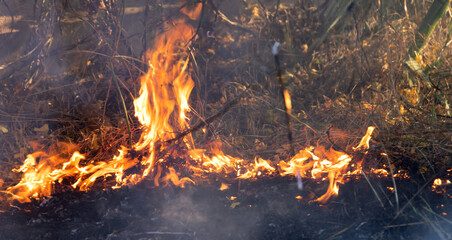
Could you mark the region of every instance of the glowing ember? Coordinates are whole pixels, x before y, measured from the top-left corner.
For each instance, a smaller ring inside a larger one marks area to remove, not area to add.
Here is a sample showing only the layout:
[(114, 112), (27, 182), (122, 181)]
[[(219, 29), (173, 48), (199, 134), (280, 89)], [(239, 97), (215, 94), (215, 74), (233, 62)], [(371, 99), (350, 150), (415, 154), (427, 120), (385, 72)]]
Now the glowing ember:
[(383, 169), (371, 169), (371, 173), (372, 172), (377, 175), (387, 177), (389, 176), (389, 172), (387, 170)]
[(224, 183), (221, 183), (220, 189), (218, 190), (223, 191), (229, 189), (229, 185)]
[[(347, 173), (360, 171), (360, 162), (351, 166), (352, 157), (348, 154), (319, 146), (306, 148), (287, 161), (281, 161), (276, 165), (270, 161), (259, 158), (250, 161), (226, 155), (222, 152), (220, 143), (211, 143), (207, 149), (196, 149), (190, 134), (181, 139), (178, 150), (171, 150), (185, 162), (175, 166), (167, 155), (170, 146), (164, 142), (176, 137), (176, 133), (185, 131), (189, 127), (187, 115), (190, 109), (188, 102), (194, 83), (187, 70), (189, 62), (186, 43), (194, 36), (194, 29), (181, 19), (174, 19), (166, 27), (167, 31), (156, 37), (153, 50), (147, 52), (149, 72), (140, 78), (141, 87), (138, 96), (134, 101), (135, 116), (142, 126), (142, 133), (138, 141), (130, 149), (124, 146), (119, 149), (117, 155), (108, 161), (96, 162), (86, 160), (84, 155), (79, 152), (76, 145), (61, 143), (49, 151), (39, 151), (29, 155), (20, 168), (12, 170), (23, 174), (22, 178), (17, 185), (7, 188), (5, 192), (19, 202), (28, 202), (32, 199), (41, 199), (52, 194), (55, 184), (64, 184), (81, 191), (87, 191), (98, 181), (108, 179), (115, 182), (111, 188), (119, 188), (125, 185), (135, 184), (146, 178), (153, 179), (155, 186), (172, 184), (180, 187), (205, 181), (208, 175), (214, 173), (227, 178), (244, 179), (254, 179), (265, 176), (291, 176), (297, 180), (298, 189), (303, 190), (303, 177), (322, 181), (327, 179), (329, 184), (327, 192), (315, 200), (322, 203), (337, 195)], [(367, 151), (374, 127), (369, 127), (366, 134), (354, 151)], [(183, 14), (192, 19), (196, 19), (201, 11), (201, 4), (197, 4), (193, 10), (182, 9)], [(284, 95), (285, 105), (289, 112), (292, 107), (289, 93), (285, 90)], [(228, 189), (229, 185), (222, 183), (220, 190)], [(187, 172), (194, 173), (188, 177), (183, 175)], [(231, 201), (237, 197), (230, 197)]]
[(442, 180), (438, 178), (436, 179), (435, 179), (433, 184), (433, 188), (435, 188), (441, 185), (442, 185)]
[(445, 186), (450, 185), (452, 184), (452, 182), (449, 180), (445, 180), (445, 181), (439, 178), (438, 178), (434, 180), (432, 187), (432, 191), (434, 191), (438, 193), (445, 193), (446, 191)]
[(392, 192), (393, 194), (394, 192), (394, 187), (385, 187)]
[(365, 135), (361, 140), (358, 146), (353, 149), (355, 150), (364, 150), (369, 148), (369, 142), (371, 138), (371, 136), (375, 128), (376, 127), (371, 126), (370, 128), (369, 126)]
[(284, 96), (284, 100), (286, 108), (289, 114), (291, 113), (292, 107), (291, 98), (289, 93), (287, 89), (284, 89), (283, 94)]

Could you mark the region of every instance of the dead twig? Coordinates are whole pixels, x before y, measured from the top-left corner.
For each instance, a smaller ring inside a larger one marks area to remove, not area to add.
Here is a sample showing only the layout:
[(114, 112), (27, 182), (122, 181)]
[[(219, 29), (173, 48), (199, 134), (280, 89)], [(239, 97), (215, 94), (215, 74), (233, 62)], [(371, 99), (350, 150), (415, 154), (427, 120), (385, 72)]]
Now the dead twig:
[(110, 59), (110, 67), (112, 74), (112, 76), (116, 86), (118, 92), (121, 100), (125, 116), (127, 126), (129, 134), (129, 146), (131, 150), (132, 148), (132, 135), (131, 128), (130, 126), (128, 113), (126, 105), (121, 91), (120, 88), (116, 74), (115, 74), (112, 61)]
[(361, 172), (365, 179), (368, 183), (371, 189), (379, 202), (382, 207), (383, 209), (384, 207), (384, 205), (376, 190), (373, 186), (371, 182), (370, 181), (370, 180), (362, 169), (361, 168)]
[(436, 177), (437, 179), (437, 173), (436, 175), (432, 176), (429, 180), (425, 182), (425, 184), (421, 186), (417, 192), (409, 199), (407, 203), (402, 207), (400, 209), (396, 215), (397, 216), (394, 216), (393, 220), (397, 219), (400, 215), (411, 203), (425, 188), (433, 182)]
[(349, 155), (352, 155), (350, 154), (344, 149), (340, 146), (339, 146), (332, 140), (330, 135), (330, 131), (332, 127), (332, 125), (326, 132), (328, 141), (332, 144), (332, 147), (338, 149), (343, 152)]
[(168, 232), (154, 231), (152, 231), (150, 232), (137, 233), (133, 235), (135, 236), (146, 235), (182, 235), (195, 236), (195, 233), (185, 232)]
[(352, 228), (356, 223), (357, 222), (353, 222), (353, 223), (343, 229), (338, 232), (335, 233), (327, 238), (325, 239), (329, 240), (333, 239), (338, 236), (342, 234)]
[(276, 42), (273, 47), (272, 52), (273, 53), (276, 67), (278, 81), (280, 89), (280, 92), (284, 102), (286, 121), (288, 128), (288, 139), (290, 143), (290, 153), (293, 157), (294, 153), (293, 136), (293, 128), (291, 119), (290, 114), (291, 116), (291, 103), (290, 96), (287, 89), (285, 87), (282, 77), (282, 68), (281, 70), (279, 55), (278, 48), (281, 44), (278, 42)]
[(191, 42), (195, 40), (196, 36), (198, 36), (200, 28), (201, 27), (204, 14), (205, 10), (205, 6), (206, 0), (202, 0), (201, 2), (202, 6), (199, 20), (197, 28), (194, 34), (190, 39), (185, 45), (186, 46), (188, 46)]
[(268, 23), (267, 7), (266, 9), (265, 5), (260, 1), (262, 0), (257, 0), (257, 1), (260, 5), (262, 7), (265, 18)]
[(385, 155), (384, 155), (386, 158), (388, 162), (388, 166), (390, 170), (392, 180), (394, 189), (395, 198), (397, 210), (397, 214), (399, 211), (399, 202), (398, 191), (394, 176), (394, 173), (391, 162), (388, 156), (388, 154), (384, 145), (382, 145)]
[(199, 123), (195, 126), (180, 133), (174, 138), (165, 141), (164, 143), (170, 143), (178, 140), (193, 132), (198, 130), (212, 122), (219, 117), (223, 115), (227, 112), (234, 106), (238, 103), (240, 102), (244, 95), (248, 93), (251, 88), (252, 90), (254, 86), (253, 86), (246, 89), (245, 90), (232, 100), (228, 102), (224, 105), (222, 109), (221, 109), (216, 113), (204, 120)]
[(278, 0), (276, 6), (275, 14), (274, 15), (272, 19), (274, 22), (276, 20), (280, 5), (280, 0)]
[(47, 45), (50, 43), (51, 39), (49, 37), (45, 43), (42, 41), (37, 44), (32, 50), (25, 54), (19, 57), (8, 63), (1, 65), (0, 66), (0, 70), (2, 70), (15, 63), (19, 61), (28, 57), (36, 51), (39, 47)]
[(409, 226), (418, 225), (423, 225), (427, 223), (425, 222), (412, 222), (410, 223), (399, 224), (393, 225), (388, 225), (383, 227), (384, 229), (395, 228), (405, 227)]
[(220, 11), (212, 1), (213, 0), (208, 0), (208, 2), (211, 6), (213, 10), (216, 14), (216, 18), (218, 16), (224, 21), (234, 28), (251, 34), (255, 37), (256, 37), (256, 33), (240, 24), (229, 19), (225, 14)]
[[(5, 7), (10, 15), (11, 19), (10, 32), (10, 34), (13, 33), (15, 25), (15, 20), (14, 15), (9, 6), (5, 0), (2, 1)], [(12, 35), (11, 36), (12, 38)]]

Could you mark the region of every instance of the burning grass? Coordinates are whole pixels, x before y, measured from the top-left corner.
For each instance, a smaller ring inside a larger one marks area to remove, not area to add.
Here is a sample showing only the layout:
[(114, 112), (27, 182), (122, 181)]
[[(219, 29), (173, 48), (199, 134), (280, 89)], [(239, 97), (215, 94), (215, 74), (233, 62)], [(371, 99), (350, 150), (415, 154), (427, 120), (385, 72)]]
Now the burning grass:
[[(328, 21), (321, 25), (322, 14), (328, 12), (328, 0), (324, 5), (304, 0), (297, 5), (278, 1), (278, 5), (254, 4), (233, 11), (212, 0), (177, 13), (177, 6), (170, 16), (160, 15), (165, 21), (155, 20), (153, 47), (141, 61), (135, 56), (121, 25), (119, 6), (112, 3), (91, 10), (107, 14), (81, 20), (93, 27), (102, 44), (97, 49), (77, 50), (69, 53), (82, 55), (82, 66), (75, 66), (69, 75), (77, 88), (57, 94), (51, 81), (62, 78), (44, 73), (36, 85), (29, 81), (23, 86), (7, 82), (1, 96), (12, 96), (6, 103), (22, 102), (11, 93), (26, 98), (19, 110), (10, 107), (15, 116), (8, 126), (1, 126), (16, 136), (14, 141), (5, 139), (6, 147), (19, 150), (18, 156), (7, 155), (10, 168), (22, 173), (22, 178), (5, 171), (1, 186), (7, 194), (1, 203), (6, 207), (11, 196), (19, 202), (29, 202), (55, 194), (72, 192), (67, 189), (114, 188), (149, 181), (153, 186), (170, 185), (186, 187), (196, 183), (223, 184), (222, 191), (228, 191), (224, 186), (238, 186), (239, 192), (247, 180), (277, 179), (279, 175), (289, 175), (283, 180), (298, 185), (291, 199), (306, 204), (314, 200), (332, 207), (331, 197), (339, 194), (339, 201), (345, 205), (350, 193), (341, 194), (338, 185), (347, 182), (367, 185), (367, 200), (386, 212), (380, 234), (402, 228), (414, 218), (423, 219), (415, 224), (429, 225), (440, 239), (447, 239), (450, 233), (442, 225), (449, 210), (438, 210), (438, 206), (450, 201), (450, 124), (450, 117), (445, 99), (450, 95), (450, 49), (446, 48), (449, 20), (442, 20), (416, 62), (425, 69), (423, 75), (417, 75), (404, 66), (405, 51), (411, 43), (416, 28), (408, 8), (402, 18), (396, 5), (385, 8), (385, 15), (378, 15), (384, 7), (376, 4), (363, 4), (345, 16), (316, 50), (311, 48), (322, 35)], [(276, 82), (271, 47), (275, 40), (282, 43), (281, 58), (285, 99), (291, 98), (291, 112), (288, 116), (293, 123), (293, 142), (287, 142), (283, 105)], [(34, 144), (33, 151), (24, 143), (31, 136), (30, 129), (41, 135), (45, 142), (57, 138), (48, 148)], [(46, 115), (58, 124), (25, 121), (32, 112)], [(329, 237), (337, 237), (360, 223), (351, 223)], [(157, 13), (157, 5), (146, 5), (144, 14)], [(124, 120), (120, 105), (125, 106), (133, 117)], [(118, 88), (124, 96), (113, 91), (112, 79), (118, 77)], [(365, 135), (367, 126), (377, 126), (376, 138), (370, 139), (373, 128)], [(42, 6), (41, 12), (61, 10), (58, 6)], [(54, 24), (54, 18), (42, 18), (41, 25)], [(421, 81), (426, 75), (434, 87), (428, 87)], [(291, 144), (301, 151), (294, 156), (290, 155)], [(401, 187), (404, 181), (414, 182), (407, 190)], [(312, 187), (317, 182), (327, 182), (319, 189)], [(41, 67), (32, 65), (31, 69), (39, 73)], [(202, 131), (190, 131), (201, 124)], [(144, 29), (143, 40), (151, 33)], [(56, 105), (61, 112), (51, 114)], [(13, 203), (15, 207), (26, 208), (23, 204)], [(41, 104), (32, 105), (26, 102), (36, 101)], [(37, 172), (42, 176), (30, 180)], [(126, 142), (129, 135), (133, 144)], [(104, 68), (112, 63), (113, 69)], [(232, 102), (239, 105), (231, 109)], [(195, 27), (200, 17), (201, 25)]]

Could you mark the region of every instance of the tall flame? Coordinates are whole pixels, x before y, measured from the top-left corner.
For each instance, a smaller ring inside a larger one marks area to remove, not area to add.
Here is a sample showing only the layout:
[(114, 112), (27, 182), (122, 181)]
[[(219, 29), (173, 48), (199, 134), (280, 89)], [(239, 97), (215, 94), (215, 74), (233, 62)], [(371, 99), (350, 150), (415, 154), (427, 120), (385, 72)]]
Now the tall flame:
[[(84, 191), (88, 190), (99, 178), (104, 177), (115, 176), (116, 183), (115, 188), (128, 184), (134, 184), (141, 181), (154, 170), (156, 151), (155, 146), (158, 140), (163, 141), (174, 137), (176, 132), (187, 127), (186, 118), (186, 113), (189, 109), (188, 100), (194, 84), (186, 70), (188, 66), (189, 60), (185, 55), (187, 42), (191, 39), (194, 34), (193, 27), (185, 24), (183, 18), (168, 22), (164, 28), (169, 30), (156, 37), (154, 48), (146, 54), (148, 61), (149, 69), (148, 73), (140, 78), (141, 84), (140, 95), (134, 101), (135, 115), (142, 126), (142, 133), (138, 142), (132, 146), (134, 151), (146, 152), (138, 157), (132, 157), (131, 150), (124, 146), (119, 149), (117, 155), (107, 162), (86, 163), (84, 155), (79, 153), (76, 146), (61, 143), (57, 145), (65, 145), (65, 150), (47, 152), (41, 151), (28, 155), (22, 166), (18, 169), (13, 169), (13, 171), (22, 173), (22, 178), (17, 185), (8, 188), (4, 191), (20, 202), (29, 202), (31, 198), (40, 198), (51, 195), (55, 182), (69, 181), (72, 187)], [(201, 11), (201, 4), (197, 4), (195, 8), (190, 11), (185, 8), (181, 11), (189, 18), (194, 19), (198, 17)], [(163, 179), (179, 185), (189, 181), (185, 179), (179, 180), (173, 169), (169, 169), (171, 175), (166, 175)], [(142, 169), (142, 173), (125, 174), (126, 170), (137, 166)], [(66, 157), (73, 151), (72, 157)]]
[[(55, 148), (48, 151), (41, 151), (28, 155), (22, 166), (12, 171), (22, 173), (22, 178), (18, 184), (5, 190), (12, 198), (20, 202), (29, 202), (32, 198), (39, 199), (52, 194), (55, 184), (60, 183), (82, 191), (88, 190), (100, 179), (114, 178), (114, 188), (137, 183), (148, 177), (152, 177), (156, 186), (171, 183), (182, 187), (205, 180), (207, 175), (213, 173), (239, 179), (252, 179), (264, 176), (295, 176), (301, 184), (301, 178), (328, 179), (329, 185), (327, 192), (316, 200), (323, 203), (338, 193), (340, 184), (349, 168), (352, 157), (344, 153), (322, 147), (309, 147), (301, 151), (288, 161), (275, 163), (257, 157), (253, 162), (223, 154), (220, 144), (211, 144), (210, 149), (194, 149), (190, 134), (183, 139), (181, 149), (177, 154), (188, 160), (180, 165), (194, 174), (191, 176), (184, 176), (175, 169), (161, 153), (169, 148), (160, 143), (176, 137), (176, 133), (186, 130), (189, 126), (187, 113), (190, 109), (188, 102), (194, 83), (188, 72), (189, 59), (186, 55), (187, 48), (186, 44), (194, 35), (193, 27), (185, 24), (183, 19), (175, 19), (164, 26), (167, 31), (156, 37), (154, 48), (146, 53), (149, 71), (140, 78), (141, 87), (138, 96), (134, 101), (135, 116), (141, 124), (142, 133), (138, 141), (130, 149), (124, 146), (119, 149), (117, 155), (108, 161), (97, 162), (89, 161), (78, 150), (77, 146), (72, 144), (58, 143)], [(182, 8), (181, 12), (191, 19), (197, 19), (201, 11), (201, 4), (197, 4), (193, 9)], [(361, 151), (367, 149), (374, 128), (370, 127), (356, 149)], [(284, 92), (285, 104), (290, 111), (291, 105), (289, 92)], [(127, 173), (130, 168), (139, 169), (134, 173)]]

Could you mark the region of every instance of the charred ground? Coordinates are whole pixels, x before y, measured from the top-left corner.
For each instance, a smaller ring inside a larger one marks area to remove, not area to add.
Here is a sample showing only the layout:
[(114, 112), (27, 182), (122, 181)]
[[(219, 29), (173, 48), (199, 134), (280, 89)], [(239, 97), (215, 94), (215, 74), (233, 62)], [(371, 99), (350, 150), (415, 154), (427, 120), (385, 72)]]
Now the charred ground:
[[(450, 211), (450, 206), (442, 209), (434, 208), (430, 214), (424, 200), (414, 200), (404, 214), (395, 219), (390, 206), (382, 207), (376, 200), (368, 184), (362, 181), (351, 181), (342, 187), (339, 197), (325, 205), (320, 205), (308, 202), (310, 190), (304, 191), (302, 200), (294, 199), (299, 193), (293, 180), (278, 178), (242, 183), (240, 191), (236, 186), (221, 192), (215, 184), (188, 187), (183, 189), (171, 187), (161, 188), (152, 188), (146, 183), (118, 190), (96, 191), (88, 193), (57, 194), (48, 199), (24, 205), (1, 214), (1, 231), (3, 239), (373, 239), (438, 239), (434, 230), (424, 222), (423, 216), (430, 219), (435, 217), (434, 211)], [(433, 193), (423, 194), (423, 199), (433, 205), (446, 204), (451, 200)], [(403, 190), (405, 196), (413, 195), (418, 187), (412, 180), (398, 182), (400, 188), (413, 190)], [(311, 185), (310, 189), (325, 187), (313, 182), (306, 182)], [(420, 206), (417, 217), (413, 212), (414, 206)], [(447, 229), (447, 222), (439, 226)], [(401, 204), (408, 204), (406, 200), (402, 200)], [(391, 182), (381, 182), (383, 186)], [(231, 200), (232, 196), (238, 198)]]

